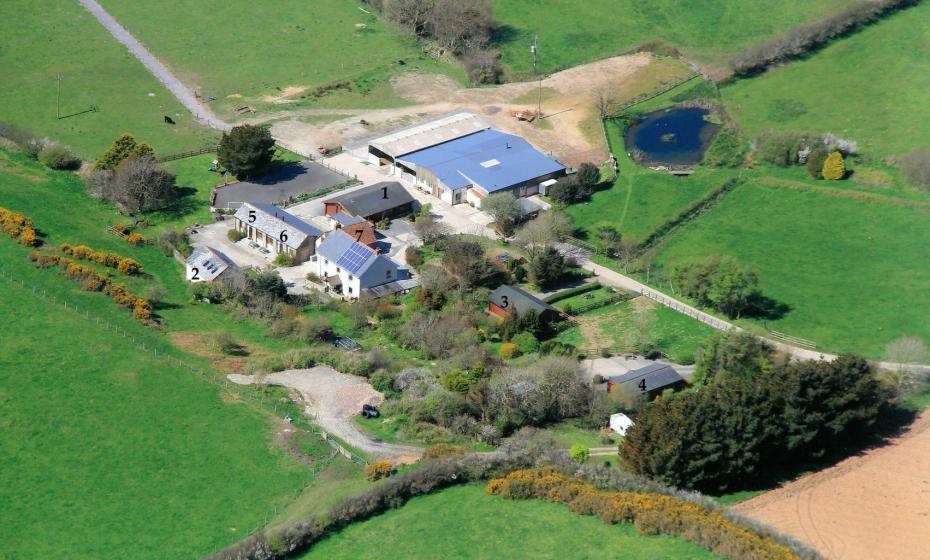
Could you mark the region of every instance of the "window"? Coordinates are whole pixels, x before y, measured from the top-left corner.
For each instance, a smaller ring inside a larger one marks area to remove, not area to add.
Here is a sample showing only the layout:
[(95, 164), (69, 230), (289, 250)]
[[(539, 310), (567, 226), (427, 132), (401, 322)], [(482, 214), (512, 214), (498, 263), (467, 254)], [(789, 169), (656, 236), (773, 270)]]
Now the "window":
[(315, 255), (311, 257), (311, 262), (317, 262), (318, 258), (316, 255)]
[(326, 265), (330, 264), (329, 263), (327, 259), (324, 259), (324, 264)]
[(387, 270), (386, 273), (386, 278), (390, 279), (392, 275), (392, 271), (391, 270)]
[(348, 294), (352, 294), (353, 293), (353, 289), (350, 285), (348, 288)]
[(348, 276), (348, 280), (350, 281), (353, 280), (353, 277), (350, 273)]
[(341, 273), (341, 271), (340, 267), (336, 267), (336, 274)]

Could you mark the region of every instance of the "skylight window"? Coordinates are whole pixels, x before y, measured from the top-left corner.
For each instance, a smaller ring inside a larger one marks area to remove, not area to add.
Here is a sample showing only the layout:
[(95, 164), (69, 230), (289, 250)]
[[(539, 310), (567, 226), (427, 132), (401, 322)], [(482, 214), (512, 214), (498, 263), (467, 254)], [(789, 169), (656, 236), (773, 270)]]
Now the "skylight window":
[(496, 159), (491, 159), (480, 163), (480, 165), (485, 168), (490, 168), (498, 165), (501, 163)]

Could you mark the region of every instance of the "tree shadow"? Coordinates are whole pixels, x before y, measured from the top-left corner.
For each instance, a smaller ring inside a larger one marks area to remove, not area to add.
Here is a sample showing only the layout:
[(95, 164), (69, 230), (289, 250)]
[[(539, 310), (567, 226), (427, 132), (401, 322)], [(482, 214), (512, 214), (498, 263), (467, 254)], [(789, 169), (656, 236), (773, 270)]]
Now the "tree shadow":
[(743, 314), (744, 317), (771, 320), (777, 320), (782, 318), (788, 314), (793, 308), (789, 305), (778, 301), (765, 295), (757, 294), (751, 301), (748, 308)]
[[(503, 46), (516, 40), (520, 35), (519, 31), (513, 26), (506, 24), (500, 24), (492, 30), (490, 38), (490, 45), (494, 47)], [(529, 50), (529, 46), (527, 46), (527, 50)]]

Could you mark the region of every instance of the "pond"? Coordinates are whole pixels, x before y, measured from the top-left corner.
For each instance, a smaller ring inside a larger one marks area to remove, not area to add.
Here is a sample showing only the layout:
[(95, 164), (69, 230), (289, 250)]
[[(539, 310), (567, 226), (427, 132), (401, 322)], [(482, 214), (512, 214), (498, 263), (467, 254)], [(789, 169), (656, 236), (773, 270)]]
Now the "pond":
[(710, 111), (700, 108), (674, 108), (657, 111), (643, 115), (630, 123), (625, 135), (627, 149), (633, 154), (635, 160), (644, 165), (662, 165), (685, 166), (699, 163), (721, 125), (707, 121)]

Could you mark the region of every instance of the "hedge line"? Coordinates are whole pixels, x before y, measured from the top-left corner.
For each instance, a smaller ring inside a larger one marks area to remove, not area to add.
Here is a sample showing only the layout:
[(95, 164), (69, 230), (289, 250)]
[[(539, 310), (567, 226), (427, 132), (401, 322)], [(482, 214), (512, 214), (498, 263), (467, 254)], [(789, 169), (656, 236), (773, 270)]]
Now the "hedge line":
[(142, 273), (143, 267), (140, 263), (130, 258), (122, 256), (114, 252), (95, 251), (86, 245), (79, 245), (73, 246), (67, 243), (62, 243), (58, 248), (64, 253), (81, 260), (91, 261), (108, 267), (117, 269), (120, 273), (128, 275), (137, 275)]
[(736, 560), (795, 560), (800, 558), (789, 547), (775, 542), (769, 534), (743, 526), (724, 516), (721, 510), (708, 508), (664, 494), (626, 491), (610, 492), (599, 490), (591, 485), (547, 467), (515, 471), (502, 478), (492, 479), (487, 486), (488, 493), (510, 499), (539, 499), (566, 504), (571, 511), (583, 515), (596, 515), (607, 523), (632, 523), (645, 535), (663, 534), (681, 537), (724, 557)]
[(31, 219), (25, 215), (17, 213), (0, 206), (0, 227), (2, 227), (3, 232), (19, 243), (25, 246), (32, 247), (38, 245), (37, 233)]
[(48, 255), (34, 251), (27, 256), (38, 268), (44, 268), (57, 267), (65, 276), (79, 282), (83, 290), (101, 292), (105, 294), (118, 304), (131, 309), (135, 318), (146, 324), (151, 323), (152, 311), (150, 303), (146, 300), (130, 292), (124, 285), (114, 282), (109, 276), (99, 273), (94, 269), (58, 255)]
[(730, 59), (729, 64), (734, 75), (741, 76), (760, 71), (769, 66), (789, 59), (801, 57), (822, 46), (829, 41), (840, 37), (902, 9), (919, 4), (920, 0), (863, 0), (858, 3), (836, 13), (822, 20), (797, 27), (778, 36), (769, 41), (748, 49)]
[(560, 291), (545, 297), (543, 301), (550, 304), (578, 295), (601, 289), (602, 286), (597, 282), (591, 282), (580, 286)]

